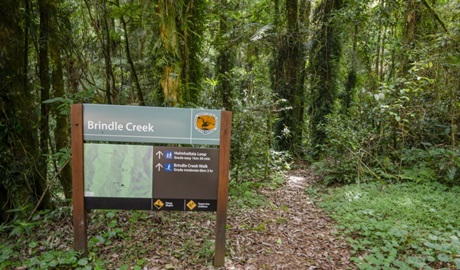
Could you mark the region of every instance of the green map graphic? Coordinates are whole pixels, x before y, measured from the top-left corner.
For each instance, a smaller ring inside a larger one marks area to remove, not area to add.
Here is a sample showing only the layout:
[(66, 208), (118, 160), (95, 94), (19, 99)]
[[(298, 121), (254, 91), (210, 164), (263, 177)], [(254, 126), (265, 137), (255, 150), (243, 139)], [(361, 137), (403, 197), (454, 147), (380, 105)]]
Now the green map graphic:
[(84, 181), (85, 197), (105, 197), (128, 198), (152, 198), (153, 153), (153, 146), (131, 145), (97, 144), (84, 144)]

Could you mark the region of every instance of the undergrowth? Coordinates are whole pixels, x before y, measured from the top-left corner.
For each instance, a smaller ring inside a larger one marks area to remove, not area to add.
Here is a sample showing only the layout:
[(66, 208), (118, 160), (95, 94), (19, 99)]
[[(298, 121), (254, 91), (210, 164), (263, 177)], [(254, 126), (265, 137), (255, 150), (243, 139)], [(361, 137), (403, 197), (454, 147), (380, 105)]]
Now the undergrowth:
[[(65, 216), (49, 218), (54, 212), (39, 213), (33, 221), (19, 220), (11, 224), (0, 226), (0, 269), (95, 269), (143, 269), (150, 264), (157, 258), (163, 258), (177, 266), (183, 262), (201, 265), (211, 265), (214, 251), (213, 223), (215, 219), (215, 213), (134, 211), (108, 210), (95, 210), (90, 213), (88, 233), (88, 245), (89, 253), (87, 257), (82, 257), (80, 253), (73, 250), (73, 235), (70, 212)], [(177, 269), (172, 267), (167, 269)]]
[(460, 187), (450, 188), (436, 182), (420, 183), (409, 182), (384, 186), (379, 183), (354, 184), (332, 189), (326, 194), (322, 194), (311, 188), (307, 190), (308, 193), (321, 198), (321, 204), (336, 221), (340, 231), (344, 233), (348, 242), (352, 248), (353, 255), (352, 259), (360, 269), (460, 269), (460, 209), (458, 205), (458, 198), (460, 194)]
[[(0, 269), (143, 269), (159, 259), (158, 263), (168, 262), (165, 269), (184, 269), (189, 264), (205, 266), (211, 266), (214, 254), (214, 224), (216, 217), (214, 212), (197, 213), (193, 212), (173, 212), (98, 210), (91, 211), (89, 215), (88, 240), (89, 256), (83, 259), (80, 254), (73, 250), (73, 236), (71, 208), (65, 207), (52, 211), (48, 210), (39, 212), (30, 220), (19, 218), (7, 224), (0, 224)], [(269, 180), (255, 180), (243, 182), (231, 181), (229, 188), (229, 213), (235, 208), (253, 208), (262, 207), (267, 204), (267, 200), (259, 191), (260, 187), (274, 189), (278, 187), (285, 181), (282, 173), (273, 173)], [(145, 237), (139, 238), (139, 233)]]

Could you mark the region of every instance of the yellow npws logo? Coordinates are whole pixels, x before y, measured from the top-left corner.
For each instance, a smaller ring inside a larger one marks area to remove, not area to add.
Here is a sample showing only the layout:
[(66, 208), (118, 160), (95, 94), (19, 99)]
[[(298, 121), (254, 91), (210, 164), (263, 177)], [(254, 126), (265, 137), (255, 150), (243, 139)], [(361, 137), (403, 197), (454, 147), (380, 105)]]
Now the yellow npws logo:
[(195, 129), (199, 132), (205, 135), (207, 135), (217, 130), (218, 122), (217, 116), (215, 114), (209, 113), (200, 113), (195, 116)]

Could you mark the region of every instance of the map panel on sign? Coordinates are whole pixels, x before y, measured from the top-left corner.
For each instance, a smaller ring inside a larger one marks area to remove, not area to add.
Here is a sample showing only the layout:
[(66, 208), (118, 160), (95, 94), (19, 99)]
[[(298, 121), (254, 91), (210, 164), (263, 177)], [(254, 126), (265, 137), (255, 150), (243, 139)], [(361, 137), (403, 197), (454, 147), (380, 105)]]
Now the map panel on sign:
[(152, 198), (153, 152), (153, 146), (131, 145), (97, 144), (84, 144), (84, 185), (85, 197), (102, 197), (125, 198)]

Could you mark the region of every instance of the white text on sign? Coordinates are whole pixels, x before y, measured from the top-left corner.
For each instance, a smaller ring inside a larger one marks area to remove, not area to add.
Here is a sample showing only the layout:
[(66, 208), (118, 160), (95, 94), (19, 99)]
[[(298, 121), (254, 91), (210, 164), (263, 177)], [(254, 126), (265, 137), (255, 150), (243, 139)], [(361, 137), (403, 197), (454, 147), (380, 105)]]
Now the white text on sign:
[(138, 124), (135, 124), (131, 122), (126, 123), (126, 125), (119, 124), (118, 122), (114, 121), (113, 121), (109, 123), (105, 123), (100, 121), (96, 122), (92, 121), (88, 121), (87, 124), (88, 130), (100, 130), (119, 131), (123, 131), (125, 130), (135, 132), (149, 132), (153, 133), (154, 131), (154, 126), (150, 123), (142, 125)]

